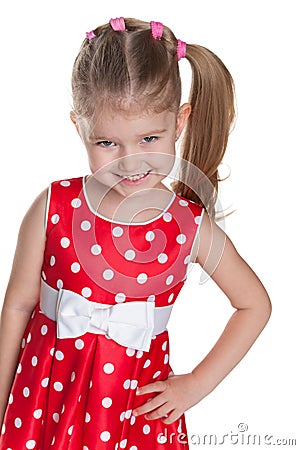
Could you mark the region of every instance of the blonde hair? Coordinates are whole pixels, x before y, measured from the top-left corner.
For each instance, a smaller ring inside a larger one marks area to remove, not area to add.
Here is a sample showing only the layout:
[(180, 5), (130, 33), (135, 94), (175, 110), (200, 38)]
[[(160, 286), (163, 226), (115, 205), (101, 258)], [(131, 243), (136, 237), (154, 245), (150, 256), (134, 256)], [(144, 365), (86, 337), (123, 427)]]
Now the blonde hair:
[[(160, 112), (168, 110), (177, 112), (181, 101), (181, 82), (177, 54), (177, 38), (168, 27), (164, 25), (161, 39), (153, 39), (149, 23), (131, 18), (125, 18), (126, 32), (114, 31), (109, 23), (92, 30), (96, 38), (89, 40), (85, 38), (74, 64), (72, 78), (73, 108), (77, 118), (92, 118), (95, 113), (107, 108), (140, 112)], [(192, 79), (189, 98), (191, 113), (185, 131), (181, 152), (181, 159), (189, 164), (182, 164), (179, 179), (172, 183), (172, 187), (175, 192), (204, 206), (214, 220), (216, 215), (215, 206), (217, 198), (219, 178), (218, 168), (225, 153), (230, 129), (234, 119), (234, 85), (231, 75), (221, 60), (211, 51), (201, 46), (186, 44), (186, 57), (192, 68)], [(191, 170), (194, 166), (199, 170)]]

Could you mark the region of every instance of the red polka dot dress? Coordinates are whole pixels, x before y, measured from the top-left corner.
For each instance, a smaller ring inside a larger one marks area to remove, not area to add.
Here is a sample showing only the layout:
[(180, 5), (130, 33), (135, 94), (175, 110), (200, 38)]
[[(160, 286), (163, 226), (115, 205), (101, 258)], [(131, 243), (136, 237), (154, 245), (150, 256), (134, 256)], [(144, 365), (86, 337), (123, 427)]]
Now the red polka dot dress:
[(92, 209), (85, 188), (85, 177), (53, 182), (49, 188), (46, 223), (46, 244), (41, 275), (41, 290), (40, 299), (25, 330), (18, 366), (9, 399), (0, 439), (0, 450), (115, 450), (119, 449), (136, 450), (152, 449), (177, 450), (189, 449), (184, 415), (170, 425), (164, 424), (161, 419), (148, 420), (143, 416), (132, 416), (132, 410), (157, 394), (136, 396), (137, 387), (172, 376), (172, 369), (169, 363), (169, 342), (166, 324), (175, 301), (185, 281), (194, 243), (202, 221), (204, 209), (199, 205), (174, 194), (167, 208), (154, 218), (146, 222), (121, 223), (105, 218)]

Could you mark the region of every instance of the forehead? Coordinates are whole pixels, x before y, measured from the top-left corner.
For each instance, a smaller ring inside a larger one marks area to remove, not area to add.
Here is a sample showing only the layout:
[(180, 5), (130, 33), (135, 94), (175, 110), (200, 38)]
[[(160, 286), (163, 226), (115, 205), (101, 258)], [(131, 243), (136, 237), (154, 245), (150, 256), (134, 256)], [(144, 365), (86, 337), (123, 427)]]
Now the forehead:
[(152, 131), (163, 129), (169, 129), (175, 126), (176, 118), (176, 114), (168, 110), (158, 113), (149, 112), (143, 113), (112, 111), (106, 110), (108, 111), (101, 111), (101, 113), (96, 115), (91, 119), (84, 119), (84, 127), (86, 132), (91, 136), (110, 135), (114, 135), (117, 133), (124, 132), (133, 133), (137, 135), (143, 134)]

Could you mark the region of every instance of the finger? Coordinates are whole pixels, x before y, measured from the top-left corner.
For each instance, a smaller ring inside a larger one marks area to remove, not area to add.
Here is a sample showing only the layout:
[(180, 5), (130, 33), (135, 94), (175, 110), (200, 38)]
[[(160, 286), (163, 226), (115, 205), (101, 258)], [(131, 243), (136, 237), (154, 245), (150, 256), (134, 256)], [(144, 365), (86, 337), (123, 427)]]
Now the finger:
[(154, 409), (158, 408), (164, 404), (166, 403), (166, 399), (160, 395), (159, 395), (148, 401), (147, 402), (133, 410), (132, 414), (135, 416), (142, 415), (154, 410)]
[(141, 387), (138, 387), (136, 391), (136, 395), (142, 395), (147, 394), (153, 392), (163, 392), (166, 388), (166, 383), (163, 381), (156, 381), (158, 382), (150, 383)]
[(162, 422), (167, 425), (172, 423), (179, 419), (181, 417), (182, 413), (183, 412), (180, 412), (175, 409), (173, 411), (168, 413), (167, 416), (168, 417), (162, 417)]
[(164, 419), (166, 419), (172, 409), (168, 403), (166, 403), (163, 405), (151, 412), (146, 414), (145, 416), (147, 420), (154, 420), (159, 418)]

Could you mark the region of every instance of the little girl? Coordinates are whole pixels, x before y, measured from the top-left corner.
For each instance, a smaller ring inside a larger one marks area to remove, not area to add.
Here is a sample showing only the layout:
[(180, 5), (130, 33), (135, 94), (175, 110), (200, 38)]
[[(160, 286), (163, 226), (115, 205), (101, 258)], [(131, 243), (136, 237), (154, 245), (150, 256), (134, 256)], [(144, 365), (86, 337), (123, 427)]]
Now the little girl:
[[(218, 187), (218, 167), (223, 157), (234, 115), (234, 93), (232, 77), (220, 59), (206, 48), (177, 40), (171, 30), (159, 22), (146, 23), (140, 20), (119, 18), (87, 33), (74, 65), (72, 83), (74, 105), (71, 118), (87, 150), (91, 174), (84, 177), (55, 181), (37, 197), (22, 222), (12, 270), (2, 310), (0, 344), (0, 415), (2, 426), (0, 449), (77, 450), (156, 449), (188, 449), (188, 444), (184, 413), (210, 393), (244, 356), (268, 321), (271, 309), (268, 295), (259, 279), (235, 249), (231, 241), (215, 222), (215, 206)], [(169, 363), (169, 340), (166, 326), (174, 303), (185, 281), (190, 263), (199, 263), (228, 297), (235, 311), (213, 349), (190, 373), (174, 375)], [(181, 85), (178, 62), (185, 56), (193, 69), (189, 103), (181, 104)], [(176, 162), (175, 143), (184, 131), (179, 177), (170, 190), (163, 181), (171, 172)]]

